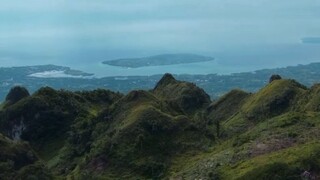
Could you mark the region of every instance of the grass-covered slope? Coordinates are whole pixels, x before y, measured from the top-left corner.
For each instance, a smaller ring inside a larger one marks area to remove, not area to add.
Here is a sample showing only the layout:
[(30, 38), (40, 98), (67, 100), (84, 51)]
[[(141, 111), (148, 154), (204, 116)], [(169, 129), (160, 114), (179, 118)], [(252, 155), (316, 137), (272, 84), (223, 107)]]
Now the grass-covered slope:
[[(320, 135), (320, 116), (318, 108), (318, 99), (319, 93), (317, 85), (309, 89), (292, 80), (275, 80), (258, 92), (249, 96), (238, 91), (232, 92), (223, 97), (215, 103), (209, 108), (211, 118), (215, 119), (217, 113), (220, 120), (219, 127), (222, 134), (218, 140), (220, 144), (213, 147), (204, 153), (200, 153), (192, 157), (187, 157), (183, 156), (179, 157), (169, 171), (171, 177), (191, 179), (268, 179), (316, 179), (320, 178), (320, 155), (319, 151), (320, 143), (319, 139)], [(228, 110), (222, 109), (228, 117), (221, 117), (218, 112), (215, 112), (219, 107), (224, 106), (225, 102), (229, 104), (229, 113), (233, 114), (232, 116), (228, 115)], [(249, 113), (252, 118), (247, 118)], [(235, 96), (236, 92), (240, 95)]]
[(281, 80), (276, 80), (271, 82), (265, 87), (250, 97), (242, 107), (242, 110), (248, 119), (255, 121), (279, 115), (291, 109), (297, 101), (298, 98), (306, 91), (306, 87), (293, 80), (279, 79)]
[(211, 102), (208, 94), (206, 94), (204, 90), (196, 86), (195, 84), (187, 82), (181, 81), (176, 80), (171, 74), (165, 74), (161, 80), (157, 83), (156, 87), (152, 91), (158, 98), (167, 102), (172, 106), (176, 106), (176, 107), (181, 109), (182, 112), (187, 114), (191, 114), (200, 109), (202, 109), (206, 107)]
[(245, 131), (234, 136), (221, 140), (221, 144), (212, 148), (205, 153), (201, 153), (191, 158), (182, 157), (177, 159), (176, 165), (171, 168), (172, 176), (178, 178), (189, 178), (194, 179), (198, 178), (209, 179), (297, 179), (302, 179), (301, 175), (305, 172), (310, 173), (315, 179), (319, 178), (320, 157), (319, 150), (320, 144), (319, 140), (320, 134), (320, 113), (309, 113), (306, 115), (296, 112), (294, 113), (289, 113), (264, 121), (253, 127), (249, 128)]
[(295, 108), (306, 111), (315, 111), (319, 112), (320, 110), (320, 84), (316, 84), (313, 86), (305, 92), (302, 98), (300, 98), (300, 101), (298, 105), (301, 105)]
[[(60, 90), (58, 91), (47, 87), (39, 90), (29, 97), (22, 98), (14, 104), (4, 108), (0, 111), (2, 132), (12, 139), (28, 141), (39, 154), (41, 158), (47, 162), (47, 166), (58, 176), (79, 178), (91, 174), (97, 177), (126, 176), (126, 173), (136, 177), (160, 178), (164, 177), (175, 155), (191, 151), (201, 151), (212, 145), (214, 141), (214, 135), (206, 126), (204, 107), (210, 103), (209, 96), (201, 89), (190, 83), (177, 81), (172, 76), (167, 80), (166, 75), (163, 79), (161, 87), (163, 91), (172, 90), (176, 99), (170, 99), (174, 96), (166, 96), (159, 90), (160, 86), (153, 91), (133, 91), (125, 96), (105, 90), (98, 90), (90, 92), (72, 92)], [(175, 83), (172, 88), (170, 83)]]
[(4, 136), (0, 133), (0, 179), (18, 179), (22, 178), (25, 179), (29, 178), (31, 179), (34, 177), (42, 179), (51, 179), (52, 176), (41, 161), (39, 161), (39, 158), (29, 145), (28, 143), (24, 142), (15, 142)]
[(214, 121), (223, 121), (228, 119), (239, 111), (239, 108), (243, 105), (245, 101), (250, 95), (250, 94), (241, 90), (236, 89), (231, 91), (225, 95), (221, 97), (218, 101), (214, 102), (208, 107), (209, 117)]
[[(98, 90), (90, 92), (72, 92), (61, 90), (58, 91), (48, 87), (40, 89), (31, 96), (23, 98), (14, 104), (4, 108), (0, 112), (0, 126), (1, 132), (10, 138), (19, 141), (21, 140), (29, 142), (33, 148), (39, 155), (41, 159), (47, 161), (49, 167), (53, 166), (57, 167), (56, 172), (64, 171), (72, 166), (73, 162), (77, 163), (76, 158), (80, 152), (84, 151), (89, 142), (86, 136), (87, 127), (91, 122), (91, 118), (96, 116), (100, 110), (109, 106), (114, 102), (121, 98), (121, 94), (116, 93), (105, 90)], [(63, 159), (64, 156), (72, 158), (70, 159)], [(70, 160), (67, 164), (63, 160)]]
[[(88, 172), (88, 174), (101, 174), (107, 176), (114, 173), (120, 176), (125, 173), (135, 176), (147, 178), (163, 178), (171, 164), (172, 159), (178, 154), (182, 154), (191, 151), (199, 151), (211, 145), (215, 137), (204, 127), (205, 120), (198, 116), (203, 112), (198, 108), (189, 113), (184, 113), (183, 108), (178, 104), (174, 104), (166, 98), (152, 91), (139, 91), (132, 91), (111, 106), (100, 113), (96, 120), (98, 122), (92, 133), (99, 135), (91, 138), (93, 141), (91, 146), (91, 150), (87, 153), (88, 159), (83, 162), (84, 166), (82, 170)], [(164, 77), (162, 82), (164, 87), (171, 81), (177, 84), (178, 86), (188, 84), (185, 82), (179, 82), (174, 79)], [(176, 91), (177, 96), (186, 93)], [(101, 162), (101, 167), (96, 165), (96, 161)], [(194, 94), (189, 95), (194, 97)]]
[[(2, 136), (3, 142), (19, 147), (24, 143), (37, 158), (18, 168), (22, 170), (11, 170), (9, 164), (3, 164), (4, 173), (14, 174), (31, 172), (36, 171), (49, 178), (62, 179), (286, 179), (319, 178), (320, 162), (319, 143), (320, 133), (320, 114), (319, 110), (320, 92), (318, 84), (309, 89), (293, 80), (289, 80), (278, 78), (256, 93), (252, 94), (239, 90), (233, 90), (215, 102), (211, 102), (209, 96), (200, 88), (188, 82), (178, 81), (170, 74), (166, 74), (158, 83), (154, 89), (149, 91), (137, 90), (124, 95), (105, 90), (101, 90), (82, 92), (73, 92), (43, 88), (30, 96), (23, 97), (13, 104), (3, 107), (0, 111), (0, 128), (2, 133), (15, 141), (10, 140)], [(46, 173), (46, 168), (50, 170), (51, 176)], [(30, 146), (26, 144), (20, 140), (29, 142)], [(0, 152), (9, 152), (4, 149)]]

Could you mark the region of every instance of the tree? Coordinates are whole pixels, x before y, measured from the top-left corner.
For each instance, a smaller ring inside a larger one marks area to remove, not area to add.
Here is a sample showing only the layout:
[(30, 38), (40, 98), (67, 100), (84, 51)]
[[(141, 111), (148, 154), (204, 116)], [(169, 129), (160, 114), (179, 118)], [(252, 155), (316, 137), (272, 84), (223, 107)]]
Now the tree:
[(6, 97), (6, 99), (7, 105), (11, 105), (16, 103), (22, 99), (26, 97), (30, 96), (30, 95), (27, 89), (23, 87), (19, 86), (16, 86), (12, 88)]
[(282, 79), (282, 77), (281, 76), (277, 74), (274, 74), (270, 77), (269, 82), (269, 83), (273, 82), (273, 81)]

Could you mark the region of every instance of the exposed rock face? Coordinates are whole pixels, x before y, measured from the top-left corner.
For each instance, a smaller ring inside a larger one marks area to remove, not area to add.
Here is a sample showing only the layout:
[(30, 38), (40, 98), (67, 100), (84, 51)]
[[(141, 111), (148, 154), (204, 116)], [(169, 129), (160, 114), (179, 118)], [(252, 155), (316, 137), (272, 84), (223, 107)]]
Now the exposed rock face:
[(15, 140), (17, 141), (21, 139), (21, 136), (23, 132), (26, 128), (26, 126), (25, 126), (23, 117), (22, 116), (20, 122), (17, 122), (19, 123), (13, 125), (11, 135), (10, 137), (14, 138), (12, 139)]
[(6, 99), (7, 105), (11, 105), (16, 103), (22, 99), (26, 97), (30, 96), (30, 95), (27, 89), (23, 87), (19, 86), (16, 86), (12, 88), (6, 97)]

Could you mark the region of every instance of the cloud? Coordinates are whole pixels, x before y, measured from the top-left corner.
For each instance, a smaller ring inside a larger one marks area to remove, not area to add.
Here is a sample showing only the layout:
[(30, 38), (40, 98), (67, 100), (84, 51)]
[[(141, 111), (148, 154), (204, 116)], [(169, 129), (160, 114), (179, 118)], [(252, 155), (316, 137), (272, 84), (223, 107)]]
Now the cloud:
[(105, 11), (112, 12), (125, 12), (130, 13), (140, 11), (145, 11), (145, 10), (157, 8), (157, 3), (154, 3), (154, 1), (146, 1), (138, 0), (134, 1), (124, 0), (90, 0), (92, 1), (86, 0), (23, 0), (25, 1), (19, 0), (14, 2), (9, 0), (0, 0), (1, 5), (0, 8), (1, 12), (25, 12), (29, 13), (40, 12), (66, 12), (70, 11), (75, 12), (107, 12)]
[(320, 36), (318, 19), (320, 18), (320, 2), (312, 0), (255, 0), (185, 0), (181, 1), (163, 0), (69, 0), (0, 0), (0, 45), (14, 47), (24, 46), (28, 45), (41, 48), (48, 47), (87, 47), (108, 48), (112, 47), (123, 48), (133, 48), (175, 49), (179, 48), (187, 50), (196, 49), (217, 50), (249, 44), (298, 43), (302, 37), (315, 36)]

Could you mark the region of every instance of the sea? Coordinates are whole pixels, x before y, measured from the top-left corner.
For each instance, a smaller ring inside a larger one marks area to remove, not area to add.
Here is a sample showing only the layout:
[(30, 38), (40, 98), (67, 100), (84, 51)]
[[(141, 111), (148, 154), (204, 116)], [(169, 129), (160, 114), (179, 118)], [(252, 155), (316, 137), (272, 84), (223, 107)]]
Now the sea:
[[(223, 75), (244, 72), (250, 72), (262, 69), (278, 68), (290, 66), (294, 66), (300, 64), (307, 64), (315, 62), (320, 62), (320, 44), (312, 45), (301, 44), (301, 45), (282, 47), (262, 48), (260, 47), (256, 49), (253, 48), (249, 49), (209, 53), (200, 55), (213, 56), (215, 60), (206, 62), (174, 65), (158, 66), (134, 68), (129, 68), (119, 67), (102, 64), (102, 61), (109, 59), (107, 54), (99, 55), (85, 56), (82, 54), (93, 54), (93, 53), (85, 51), (78, 54), (74, 52), (70, 55), (66, 56), (60, 56), (40, 59), (38, 58), (33, 59), (31, 58), (24, 59), (22, 55), (18, 58), (6, 57), (0, 57), (0, 67), (24, 66), (37, 65), (52, 64), (70, 67), (74, 69), (94, 74), (94, 77), (127, 76), (148, 76), (158, 74), (170, 73), (175, 74), (219, 74)], [(121, 58), (124, 58), (123, 54), (121, 54)], [(116, 58), (116, 55), (111, 56)], [(128, 58), (133, 56), (128, 55)], [(137, 55), (133, 57), (139, 57)]]

